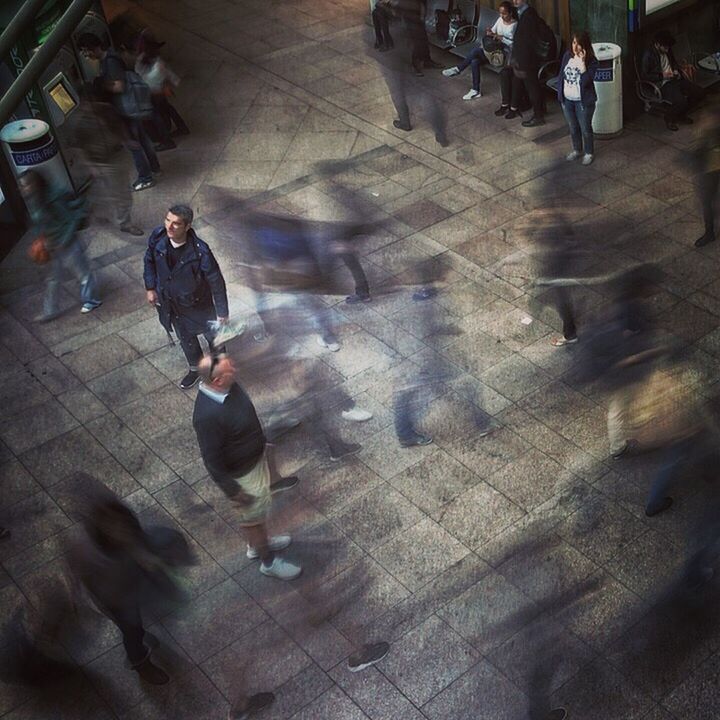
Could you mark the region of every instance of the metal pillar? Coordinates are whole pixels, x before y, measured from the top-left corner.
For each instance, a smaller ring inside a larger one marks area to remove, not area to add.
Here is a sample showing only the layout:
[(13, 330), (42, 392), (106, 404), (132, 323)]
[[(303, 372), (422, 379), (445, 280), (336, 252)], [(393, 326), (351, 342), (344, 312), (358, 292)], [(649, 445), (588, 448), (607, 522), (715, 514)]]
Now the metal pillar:
[[(93, 4), (94, 0), (74, 0), (63, 15), (45, 42), (16, 79), (0, 101), (0, 126), (2, 126), (14, 112), (31, 87), (48, 67), (64, 44), (89, 10)], [(0, 43), (4, 40), (7, 30), (0, 38)], [(29, 2), (20, 11), (24, 11)]]
[(0, 59), (3, 59), (10, 52), (17, 42), (21, 34), (25, 31), (27, 27), (35, 18), (41, 7), (45, 4), (46, 0), (27, 0), (12, 19), (10, 23), (5, 29), (0, 37)]

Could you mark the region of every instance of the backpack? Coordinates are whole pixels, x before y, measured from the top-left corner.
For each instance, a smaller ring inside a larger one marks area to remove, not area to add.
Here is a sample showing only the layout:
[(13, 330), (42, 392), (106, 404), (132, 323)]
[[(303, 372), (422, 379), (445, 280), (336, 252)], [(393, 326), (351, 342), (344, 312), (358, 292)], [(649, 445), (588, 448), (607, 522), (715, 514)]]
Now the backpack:
[(122, 93), (116, 96), (117, 107), (120, 114), (127, 118), (138, 119), (149, 117), (153, 113), (152, 96), (151, 91), (149, 87), (141, 78), (137, 73), (132, 70), (126, 70), (125, 75), (125, 88)]

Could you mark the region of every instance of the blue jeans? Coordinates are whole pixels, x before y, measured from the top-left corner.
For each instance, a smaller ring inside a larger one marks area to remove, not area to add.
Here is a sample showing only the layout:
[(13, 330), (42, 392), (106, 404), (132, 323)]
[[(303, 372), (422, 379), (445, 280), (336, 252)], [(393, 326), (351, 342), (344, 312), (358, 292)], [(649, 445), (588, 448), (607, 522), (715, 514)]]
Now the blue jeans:
[(478, 46), (474, 48), (466, 58), (457, 67), (460, 72), (464, 71), (469, 66), (471, 66), (472, 76), (472, 86), (474, 90), (479, 91), (480, 89), (480, 66), (488, 63), (488, 61), (482, 48)]
[(592, 127), (592, 120), (595, 109), (595, 103), (583, 105), (581, 101), (574, 101), (564, 100), (562, 103), (562, 109), (569, 128), (572, 142), (573, 150), (577, 152), (592, 155), (594, 154), (594, 141)]
[(138, 180), (144, 181), (148, 181), (152, 180), (152, 172), (156, 172), (160, 170), (159, 162), (152, 143), (143, 126), (141, 120), (137, 119), (126, 119), (127, 127), (131, 140), (128, 144), (138, 175)]
[(47, 283), (43, 312), (47, 316), (51, 316), (58, 312), (57, 299), (58, 291), (63, 278), (63, 267), (67, 266), (80, 282), (80, 299), (83, 304), (99, 305), (100, 301), (95, 278), (91, 270), (88, 258), (80, 241), (75, 239), (68, 247), (53, 252), (50, 268), (50, 273)]

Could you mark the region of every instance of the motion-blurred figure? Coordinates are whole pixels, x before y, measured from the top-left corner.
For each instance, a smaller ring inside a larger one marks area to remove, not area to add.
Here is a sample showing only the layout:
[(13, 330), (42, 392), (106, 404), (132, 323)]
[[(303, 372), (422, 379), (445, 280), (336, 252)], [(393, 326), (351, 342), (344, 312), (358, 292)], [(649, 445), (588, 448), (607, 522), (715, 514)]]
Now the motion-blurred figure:
[(578, 343), (575, 315), (570, 286), (576, 284), (578, 248), (570, 222), (556, 209), (550, 207), (536, 210), (530, 215), (528, 229), (537, 249), (536, 257), (538, 264), (536, 286), (550, 286), (547, 296), (548, 303), (554, 305), (562, 322), (562, 335), (553, 337), (550, 343), (557, 347)]
[(172, 569), (193, 563), (192, 557), (184, 537), (177, 531), (165, 528), (143, 529), (134, 513), (118, 498), (106, 488), (98, 486), (91, 494), (87, 502), (82, 521), (84, 534), (71, 549), (68, 560), (72, 576), (88, 593), (98, 609), (110, 619), (121, 631), (128, 660), (144, 681), (158, 685), (168, 683), (169, 676), (151, 661), (150, 654), (158, 641), (144, 630), (142, 616), (142, 608), (159, 602), (175, 604), (182, 599), (182, 594), (173, 577)]
[(268, 314), (274, 295), (291, 293), (299, 303), (305, 307), (310, 314), (318, 334), (317, 343), (335, 353), (340, 349), (340, 344), (332, 326), (329, 311), (319, 298), (319, 294), (326, 292), (326, 278), (323, 274), (319, 254), (313, 246), (313, 237), (307, 223), (299, 218), (255, 213), (247, 219), (253, 251), (253, 274), (252, 283), (257, 299), (257, 312), (262, 325), (255, 334), (257, 340), (263, 340), (266, 334)]
[(179, 384), (182, 389), (192, 388), (199, 379), (197, 365), (203, 354), (197, 335), (203, 334), (213, 353), (218, 354), (225, 352), (224, 346), (215, 343), (216, 328), (228, 322), (229, 309), (225, 281), (209, 245), (199, 238), (192, 227), (193, 211), (186, 205), (174, 205), (167, 211), (164, 226), (156, 228), (150, 234), (144, 260), (144, 279), (147, 302), (158, 309), (160, 322), (168, 333), (174, 328), (189, 366), (188, 372)]
[[(408, 0), (408, 6), (400, 5), (398, 11), (403, 19), (400, 38), (393, 48), (378, 57), (373, 56), (378, 62), (388, 87), (389, 92), (398, 117), (393, 122), (393, 126), (404, 131), (412, 131), (411, 107), (427, 117), (434, 132), (436, 141), (443, 147), (448, 146), (446, 113), (442, 104), (421, 82), (412, 78), (413, 73), (421, 76), (423, 64), (434, 67), (438, 66), (428, 57), (423, 57), (423, 48), (427, 43), (424, 22), (420, 16), (419, 4), (412, 0)], [(408, 54), (411, 54), (414, 69), (412, 74), (406, 60)], [(366, 37), (366, 44), (369, 53), (372, 40)]]
[(715, 229), (715, 216), (717, 195), (720, 187), (720, 102), (716, 101), (702, 113), (698, 130), (698, 140), (696, 152), (698, 165), (700, 194), (703, 207), (704, 234), (694, 242), (696, 247), (702, 247), (716, 240)]
[(130, 178), (120, 155), (123, 145), (129, 141), (126, 129), (112, 106), (93, 97), (92, 91), (88, 91), (88, 96), (71, 116), (68, 122), (70, 126), (69, 144), (80, 152), (90, 171), (92, 178), (91, 188), (89, 193), (93, 214), (102, 216), (117, 224), (121, 231), (138, 237), (143, 235), (143, 231), (134, 225), (131, 220), (132, 198), (130, 187)]
[(84, 200), (67, 197), (49, 187), (44, 177), (35, 170), (28, 170), (21, 175), (18, 181), (20, 192), (27, 205), (33, 224), (33, 231), (44, 239), (45, 247), (50, 257), (50, 268), (42, 314), (35, 319), (39, 322), (47, 322), (59, 316), (58, 295), (63, 276), (63, 268), (68, 265), (80, 283), (81, 313), (88, 313), (101, 305), (96, 281), (84, 248), (77, 233), (85, 218)]
[(190, 130), (176, 109), (169, 100), (179, 83), (179, 78), (169, 67), (159, 54), (160, 48), (165, 44), (157, 41), (151, 30), (145, 28), (140, 35), (138, 42), (138, 56), (134, 69), (148, 86), (152, 94), (152, 101), (154, 109), (153, 127), (157, 133), (160, 144), (154, 148), (158, 152), (175, 148), (176, 145), (171, 136), (188, 135)]
[(138, 77), (132, 78), (122, 57), (111, 47), (105, 47), (102, 41), (93, 33), (82, 33), (77, 39), (77, 46), (81, 52), (100, 63), (100, 75), (94, 80), (96, 89), (105, 93), (125, 125), (131, 140), (128, 146), (138, 173), (138, 177), (131, 187), (135, 192), (154, 187), (153, 174), (160, 173), (160, 166), (152, 143), (143, 126), (143, 119), (152, 114), (152, 103), (150, 99), (145, 100), (144, 93), (149, 93), (147, 86), (128, 87)]
[(291, 543), (291, 536), (285, 535), (267, 538), (266, 519), (271, 507), (272, 493), (291, 488), (297, 483), (297, 477), (283, 478), (277, 477), (271, 452), (253, 403), (236, 380), (235, 366), (227, 355), (214, 360), (206, 355), (198, 366), (202, 378), (193, 413), (193, 423), (204, 462), (212, 479), (237, 507), (239, 520), (247, 541), (247, 556), (252, 559), (260, 559), (260, 573), (283, 580), (293, 580), (301, 574), (302, 568), (276, 555)]
[(386, 51), (394, 48), (394, 42), (390, 32), (389, 24), (394, 18), (394, 11), (391, 0), (378, 0), (375, 5), (371, 14), (375, 35), (375, 43), (374, 48), (381, 51)]

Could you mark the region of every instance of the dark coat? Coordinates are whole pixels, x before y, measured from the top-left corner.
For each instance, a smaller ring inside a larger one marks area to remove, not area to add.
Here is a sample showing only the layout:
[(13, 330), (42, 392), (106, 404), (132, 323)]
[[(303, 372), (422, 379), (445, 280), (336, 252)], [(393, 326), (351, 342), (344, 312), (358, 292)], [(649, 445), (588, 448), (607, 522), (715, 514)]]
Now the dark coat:
[(209, 397), (201, 390), (197, 393), (193, 415), (193, 423), (204, 463), (213, 481), (231, 498), (240, 489), (236, 479), (245, 475), (253, 469), (262, 456), (265, 449), (266, 439), (253, 403), (239, 384), (234, 383), (222, 404)]
[(179, 318), (196, 326), (201, 333), (206, 329), (206, 323), (218, 317), (228, 317), (229, 311), (225, 282), (219, 267), (208, 245), (198, 237), (192, 228), (188, 232), (187, 241), (191, 246), (171, 271), (167, 262), (167, 257), (169, 241), (164, 227), (157, 227), (150, 235), (144, 261), (144, 281), (146, 290), (157, 290), (160, 304), (160, 321), (168, 331), (174, 318)]
[(520, 15), (514, 37), (512, 53), (512, 64), (519, 69), (526, 71), (538, 68), (542, 61), (538, 51), (541, 38), (541, 25), (542, 21), (536, 10), (531, 5)]
[[(586, 63), (586, 71), (580, 76), (581, 105), (591, 105), (597, 103), (597, 96), (594, 83), (595, 74), (600, 63), (594, 57), (590, 62)], [(566, 51), (561, 62), (557, 92), (558, 99), (561, 104), (564, 100), (564, 76), (565, 68), (571, 58), (571, 53)]]
[[(658, 84), (663, 83), (662, 67), (660, 53), (653, 44), (652, 46), (646, 49), (643, 55), (641, 65), (641, 79), (647, 81)], [(671, 48), (667, 53), (671, 68), (675, 71), (679, 71), (679, 67)]]

